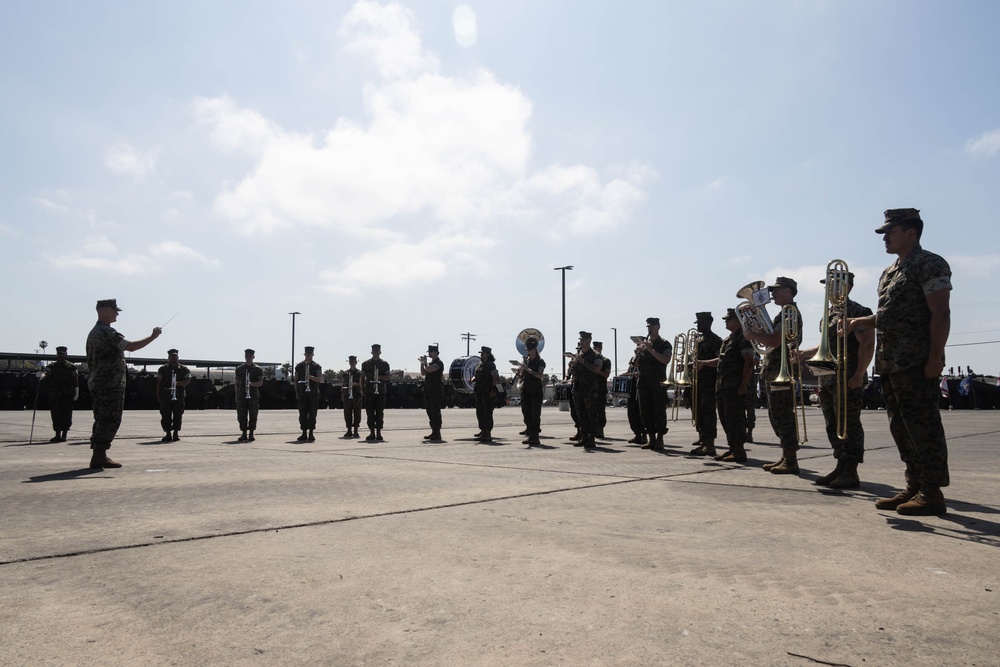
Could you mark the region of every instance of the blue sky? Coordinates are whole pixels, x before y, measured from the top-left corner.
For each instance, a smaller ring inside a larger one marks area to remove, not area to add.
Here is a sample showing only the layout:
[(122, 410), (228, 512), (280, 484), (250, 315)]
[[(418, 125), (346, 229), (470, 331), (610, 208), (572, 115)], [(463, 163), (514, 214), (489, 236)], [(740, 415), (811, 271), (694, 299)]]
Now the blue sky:
[(786, 275), (798, 279), (808, 344), (817, 342), (823, 295), (818, 281), (828, 260), (845, 259), (858, 276), (855, 300), (874, 307), (877, 276), (890, 261), (874, 231), (886, 208), (916, 206), (925, 218), (924, 246), (950, 260), (955, 274), (948, 365), (971, 365), (979, 374), (1000, 372), (1000, 344), (1000, 328), (995, 286), (1000, 269), (1000, 91), (999, 5), (992, 2), (788, 2), (418, 2), (8, 3), (0, 26), (0, 142), (0, 241), (4, 245), (1, 350), (30, 352), (41, 338), (82, 353), (96, 299), (116, 297), (124, 309), (117, 328), (134, 339), (181, 311), (145, 356), (177, 347), (185, 357), (239, 359), (244, 346), (257, 348), (259, 361), (285, 362), (290, 356), (290, 311), (298, 311), (296, 345), (312, 344), (323, 367), (342, 368), (349, 353), (365, 359), (374, 341), (394, 368), (413, 370), (427, 343), (438, 342), (447, 361), (465, 354), (464, 331), (512, 359), (515, 334), (527, 326), (543, 330), (550, 367), (560, 365), (560, 278), (553, 268), (567, 264), (567, 332), (589, 329), (610, 348), (617, 327), (620, 367), (631, 355), (627, 335), (643, 333), (645, 317), (660, 316), (665, 338), (690, 328), (695, 311), (725, 312), (744, 283)]

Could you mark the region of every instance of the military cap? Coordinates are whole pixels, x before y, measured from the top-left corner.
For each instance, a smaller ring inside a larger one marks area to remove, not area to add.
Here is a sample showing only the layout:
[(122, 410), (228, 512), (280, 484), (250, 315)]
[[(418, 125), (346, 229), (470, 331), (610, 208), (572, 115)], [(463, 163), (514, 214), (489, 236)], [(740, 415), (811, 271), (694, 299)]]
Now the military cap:
[(659, 326), (660, 322), (659, 318), (655, 317), (650, 317), (646, 319), (646, 325), (649, 326), (654, 326), (652, 325)]
[(482, 348), (481, 346), (480, 354), (484, 353), (491, 354), (492, 354), (492, 348), (487, 346), (483, 346)]
[(524, 342), (525, 348), (529, 350), (533, 349), (537, 349), (538, 345), (538, 340), (533, 337), (528, 337)]
[(726, 320), (738, 318), (735, 308), (727, 308), (726, 315), (722, 318)]
[(433, 352), (438, 352), (439, 348), (438, 344), (429, 344), (428, 347), (427, 351), (428, 353)]
[(797, 293), (797, 282), (793, 279), (781, 276), (776, 279), (775, 284), (767, 286), (768, 291), (783, 287), (787, 287), (791, 289), (793, 293)]
[(112, 308), (119, 312), (122, 312), (122, 309), (117, 306), (116, 299), (106, 299), (104, 300), (98, 300), (96, 306), (97, 309), (104, 308)]
[(176, 348), (172, 348), (168, 350), (167, 349), (167, 354), (170, 355), (175, 354), (179, 354), (178, 350)]
[(350, 355), (348, 358), (348, 362), (356, 362), (357, 360), (357, 356), (355, 355)]
[(596, 348), (603, 348), (603, 342), (599, 341), (595, 341), (591, 344)]
[(245, 350), (245, 355), (255, 355), (255, 350), (248, 348), (246, 349)]
[(919, 215), (920, 210), (912, 208), (905, 208), (901, 209), (889, 209), (884, 212), (884, 223), (874, 231), (879, 234), (883, 234), (896, 225), (906, 223), (907, 227), (915, 228), (922, 232), (923, 222)]
[(54, 349), (56, 349), (56, 352), (65, 352), (67, 351), (67, 347), (65, 346), (58, 346)]
[(304, 350), (305, 354), (312, 354), (314, 351), (314, 347), (312, 346), (305, 346)]
[(696, 312), (696, 319), (695, 323), (701, 320), (706, 320), (714, 321), (714, 317), (713, 317), (711, 312)]
[(592, 338), (592, 334), (589, 332), (580, 330), (579, 335), (580, 339), (584, 340), (588, 340)]
[(371, 345), (371, 349), (373, 352), (376, 351), (381, 351), (381, 345), (376, 343)]
[[(855, 281), (855, 274), (852, 272), (848, 272), (848, 281), (847, 281), (849, 286), (853, 286)], [(820, 284), (826, 284), (826, 278), (820, 280)]]

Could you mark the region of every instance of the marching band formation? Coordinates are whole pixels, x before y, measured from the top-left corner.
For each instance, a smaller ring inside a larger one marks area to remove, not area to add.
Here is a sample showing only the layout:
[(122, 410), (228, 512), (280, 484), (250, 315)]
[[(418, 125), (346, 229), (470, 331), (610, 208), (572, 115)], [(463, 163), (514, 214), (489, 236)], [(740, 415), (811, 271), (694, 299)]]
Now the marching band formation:
[[(906, 490), (875, 505), (904, 514), (939, 514), (947, 511), (941, 489), (948, 485), (947, 448), (936, 399), (949, 323), (950, 268), (945, 260), (919, 246), (924, 223), (916, 209), (889, 209), (878, 232), (888, 253), (898, 257), (879, 280), (877, 314), (850, 299), (855, 277), (843, 259), (827, 264), (820, 346), (802, 351), (802, 319), (795, 302), (797, 281), (783, 275), (769, 285), (756, 280), (735, 292), (741, 302), (723, 317), (729, 335), (724, 339), (712, 332), (712, 313), (697, 312), (694, 327), (673, 337), (673, 343), (661, 337), (659, 318), (646, 318), (647, 335), (630, 337), (636, 346), (625, 375), (610, 377), (611, 394), (626, 399), (632, 442), (652, 451), (662, 451), (668, 428), (668, 389), (674, 392), (672, 419), (676, 420), (680, 393), (689, 390), (693, 423), (699, 436), (689, 454), (734, 463), (747, 463), (746, 443), (752, 440), (757, 361), (767, 398), (768, 418), (783, 450), (779, 459), (762, 467), (772, 474), (799, 474), (797, 450), (807, 440), (800, 365), (806, 363), (820, 380), (819, 401), (836, 461), (835, 469), (814, 483), (840, 489), (859, 488), (858, 466), (864, 461), (864, 434), (860, 418), (867, 369), (874, 355), (880, 373), (890, 430), (905, 466)], [(142, 349), (162, 333), (159, 326), (145, 340), (128, 341), (111, 327), (120, 311), (114, 299), (97, 302), (98, 321), (87, 340), (87, 353), (95, 415), (91, 467), (120, 467), (106, 455), (121, 420), (125, 369), (123, 352)], [(555, 385), (555, 400), (568, 402), (576, 429), (572, 444), (591, 451), (603, 436), (611, 362), (589, 332), (580, 330), (577, 351), (563, 353), (569, 360), (564, 381)], [(384, 408), (390, 368), (377, 343), (359, 370), (356, 356), (349, 356), (350, 368), (341, 375), (347, 438), (358, 437), (362, 406), (367, 414), (368, 442), (383, 442)], [(510, 361), (520, 393), (526, 446), (539, 446), (546, 363), (541, 356), (545, 337), (536, 329), (524, 329), (515, 340), (520, 359)], [(457, 391), (475, 396), (479, 443), (492, 441), (493, 413), (501, 383), (491, 348), (483, 346), (477, 356), (460, 357), (451, 363), (447, 377)], [(179, 439), (184, 389), (191, 377), (173, 348), (157, 379), (165, 441)], [(313, 442), (323, 373), (310, 345), (293, 371), (302, 442)], [(254, 350), (246, 349), (244, 363), (236, 368), (236, 400), (241, 442), (254, 441), (263, 369), (254, 363)], [(444, 369), (436, 343), (419, 358), (430, 431), (424, 440), (441, 441)], [(716, 451), (717, 423), (722, 423), (727, 449)], [(766, 309), (771, 302), (780, 310), (772, 317)]]

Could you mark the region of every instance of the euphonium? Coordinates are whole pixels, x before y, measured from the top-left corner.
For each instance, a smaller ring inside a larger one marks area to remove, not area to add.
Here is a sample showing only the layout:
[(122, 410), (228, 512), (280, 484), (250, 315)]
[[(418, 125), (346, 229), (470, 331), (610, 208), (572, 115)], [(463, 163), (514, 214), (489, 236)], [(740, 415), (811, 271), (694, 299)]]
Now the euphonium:
[(828, 263), (826, 272), (824, 314), (821, 326), (819, 350), (806, 363), (816, 375), (835, 374), (835, 410), (837, 425), (837, 437), (841, 440), (847, 440), (847, 406), (848, 388), (847, 383), (846, 332), (837, 327), (836, 332), (836, 354), (831, 353), (829, 338), (831, 312), (842, 322), (846, 316), (846, 307), (849, 291), (849, 269), (847, 263), (842, 260), (836, 259)]
[[(739, 304), (736, 309), (744, 334), (751, 333), (761, 333), (766, 335), (773, 333), (773, 327), (771, 319), (766, 310), (766, 305), (770, 300), (770, 296), (766, 289), (765, 282), (759, 280), (747, 284), (735, 293), (738, 298), (747, 299), (744, 303)], [(759, 343), (751, 341), (756, 352), (762, 356), (771, 352), (774, 348), (764, 346)]]

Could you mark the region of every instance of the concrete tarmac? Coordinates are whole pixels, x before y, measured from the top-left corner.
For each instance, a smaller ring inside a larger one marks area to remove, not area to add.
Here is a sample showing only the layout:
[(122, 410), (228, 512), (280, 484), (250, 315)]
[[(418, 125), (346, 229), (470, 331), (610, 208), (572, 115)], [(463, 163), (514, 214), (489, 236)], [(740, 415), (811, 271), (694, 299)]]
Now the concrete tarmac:
[(342, 412), (321, 411), (316, 443), (299, 443), (295, 411), (262, 411), (255, 443), (238, 444), (235, 411), (188, 411), (179, 442), (162, 443), (158, 412), (129, 411), (110, 453), (124, 468), (89, 470), (91, 414), (77, 411), (69, 443), (49, 444), (48, 414), (39, 413), (29, 447), (30, 413), (0, 412), (0, 664), (5, 665), (815, 665), (1000, 665), (1000, 412), (958, 411), (943, 414), (949, 444), (952, 486), (944, 490), (950, 511), (941, 517), (908, 517), (874, 509), (874, 499), (896, 493), (904, 478), (884, 412), (864, 412), (867, 452), (859, 490), (831, 491), (811, 482), (835, 467), (817, 408), (807, 410), (808, 442), (800, 453), (801, 476), (774, 476), (759, 467), (781, 454), (764, 411), (759, 411), (748, 465), (725, 464), (686, 455), (695, 439), (687, 410), (670, 427), (665, 454), (630, 446), (625, 409), (609, 409), (608, 438), (592, 453), (571, 445), (570, 413), (545, 408), (541, 449), (522, 445), (520, 410), (497, 409), (494, 444), (477, 444), (473, 410), (446, 410), (443, 444), (421, 441), (429, 430), (422, 410), (388, 410), (384, 444), (345, 439)]

